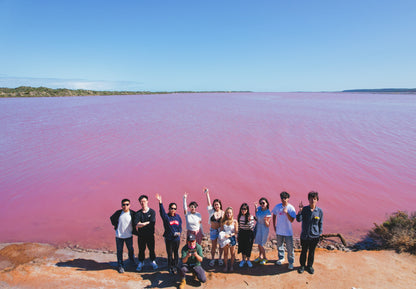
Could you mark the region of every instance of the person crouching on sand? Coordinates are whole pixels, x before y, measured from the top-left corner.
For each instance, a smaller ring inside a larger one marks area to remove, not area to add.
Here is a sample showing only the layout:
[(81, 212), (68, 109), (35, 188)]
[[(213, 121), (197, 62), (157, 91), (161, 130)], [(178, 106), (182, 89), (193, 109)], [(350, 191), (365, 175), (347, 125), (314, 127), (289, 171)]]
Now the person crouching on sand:
[(181, 277), (181, 281), (179, 287), (181, 289), (185, 288), (186, 282), (186, 273), (192, 272), (197, 279), (202, 283), (206, 283), (206, 275), (204, 270), (201, 265), (203, 258), (203, 252), (202, 248), (196, 241), (196, 235), (190, 234), (187, 238), (187, 244), (181, 249), (182, 256)]
[[(212, 267), (215, 265), (215, 255), (217, 247), (218, 240), (221, 227), (221, 221), (224, 215), (224, 211), (222, 209), (222, 205), (220, 199), (215, 199), (211, 205), (210, 197), (208, 188), (204, 188), (204, 193), (206, 194), (209, 217), (210, 231), (210, 239), (212, 243), (211, 250), (211, 259), (208, 265)], [(223, 264), (223, 260), (221, 259), (223, 251), (222, 247), (219, 247), (219, 256), (218, 263), (221, 267)]]
[[(229, 272), (227, 271), (233, 272), (233, 267), (235, 259), (236, 234), (238, 230), (238, 222), (233, 217), (233, 209), (229, 206), (225, 211), (223, 218), (221, 222), (221, 229), (219, 239), (220, 246), (224, 251), (224, 272)], [(230, 254), (230, 263), (228, 263), (228, 257)], [(228, 264), (230, 265), (229, 270), (228, 268)]]

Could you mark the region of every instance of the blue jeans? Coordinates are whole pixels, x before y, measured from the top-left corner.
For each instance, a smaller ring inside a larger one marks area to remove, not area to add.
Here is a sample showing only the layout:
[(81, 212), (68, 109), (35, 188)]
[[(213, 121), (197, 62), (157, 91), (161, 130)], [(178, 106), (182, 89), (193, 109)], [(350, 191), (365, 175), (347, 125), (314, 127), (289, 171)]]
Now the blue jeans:
[(275, 235), (277, 236), (277, 240), (278, 256), (279, 260), (280, 260), (284, 259), (284, 251), (285, 253), (283, 242), (287, 243), (286, 244), (287, 256), (289, 264), (293, 264), (294, 262), (294, 253), (293, 236), (289, 236)]
[(132, 264), (134, 264), (135, 263), (134, 258), (133, 239), (133, 237), (127, 238), (120, 238), (116, 237), (117, 257), (118, 267), (123, 266), (123, 247), (125, 242), (128, 252), (129, 259)]

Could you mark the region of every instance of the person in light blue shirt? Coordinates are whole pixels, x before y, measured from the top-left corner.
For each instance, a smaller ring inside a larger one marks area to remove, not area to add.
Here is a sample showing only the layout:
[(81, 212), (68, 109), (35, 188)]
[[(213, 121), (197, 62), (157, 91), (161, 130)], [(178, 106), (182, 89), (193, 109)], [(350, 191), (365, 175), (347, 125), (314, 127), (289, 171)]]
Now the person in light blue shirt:
[(257, 223), (256, 224), (256, 231), (254, 243), (258, 245), (259, 253), (259, 257), (254, 260), (255, 263), (259, 263), (264, 266), (267, 262), (265, 249), (264, 247), (268, 239), (269, 231), (269, 227), (271, 219), (271, 213), (269, 209), (269, 203), (266, 198), (262, 197), (259, 201), (260, 206), (257, 205), (257, 201), (255, 204), (256, 212), (255, 214)]

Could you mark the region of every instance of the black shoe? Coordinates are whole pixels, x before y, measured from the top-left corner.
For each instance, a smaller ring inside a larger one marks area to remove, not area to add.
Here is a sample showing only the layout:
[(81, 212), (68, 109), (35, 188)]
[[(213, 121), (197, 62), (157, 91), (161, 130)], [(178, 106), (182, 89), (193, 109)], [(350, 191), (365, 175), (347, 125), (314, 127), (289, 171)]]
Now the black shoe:
[(304, 266), (300, 266), (297, 271), (298, 271), (299, 274), (302, 274), (304, 272), (305, 268)]
[(311, 274), (314, 274), (314, 268), (311, 266), (307, 266), (309, 267), (306, 267), (307, 272)]
[(121, 265), (118, 269), (119, 274), (120, 273), (124, 273), (125, 271), (123, 267)]
[(175, 275), (175, 272), (172, 266), (169, 270), (169, 272), (171, 275)]

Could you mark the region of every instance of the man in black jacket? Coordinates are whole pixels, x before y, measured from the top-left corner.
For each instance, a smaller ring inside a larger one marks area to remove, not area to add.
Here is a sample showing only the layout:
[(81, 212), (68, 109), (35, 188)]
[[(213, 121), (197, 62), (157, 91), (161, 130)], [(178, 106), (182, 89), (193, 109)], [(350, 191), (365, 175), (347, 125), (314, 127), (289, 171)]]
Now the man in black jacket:
[(129, 259), (131, 264), (135, 265), (133, 243), (133, 237), (132, 237), (134, 225), (133, 223), (135, 215), (134, 211), (130, 209), (130, 199), (123, 199), (121, 203), (122, 209), (115, 212), (110, 218), (111, 222), (114, 227), (116, 236), (117, 257), (118, 267), (118, 273), (124, 273), (123, 254), (123, 249), (124, 243), (126, 243)]

